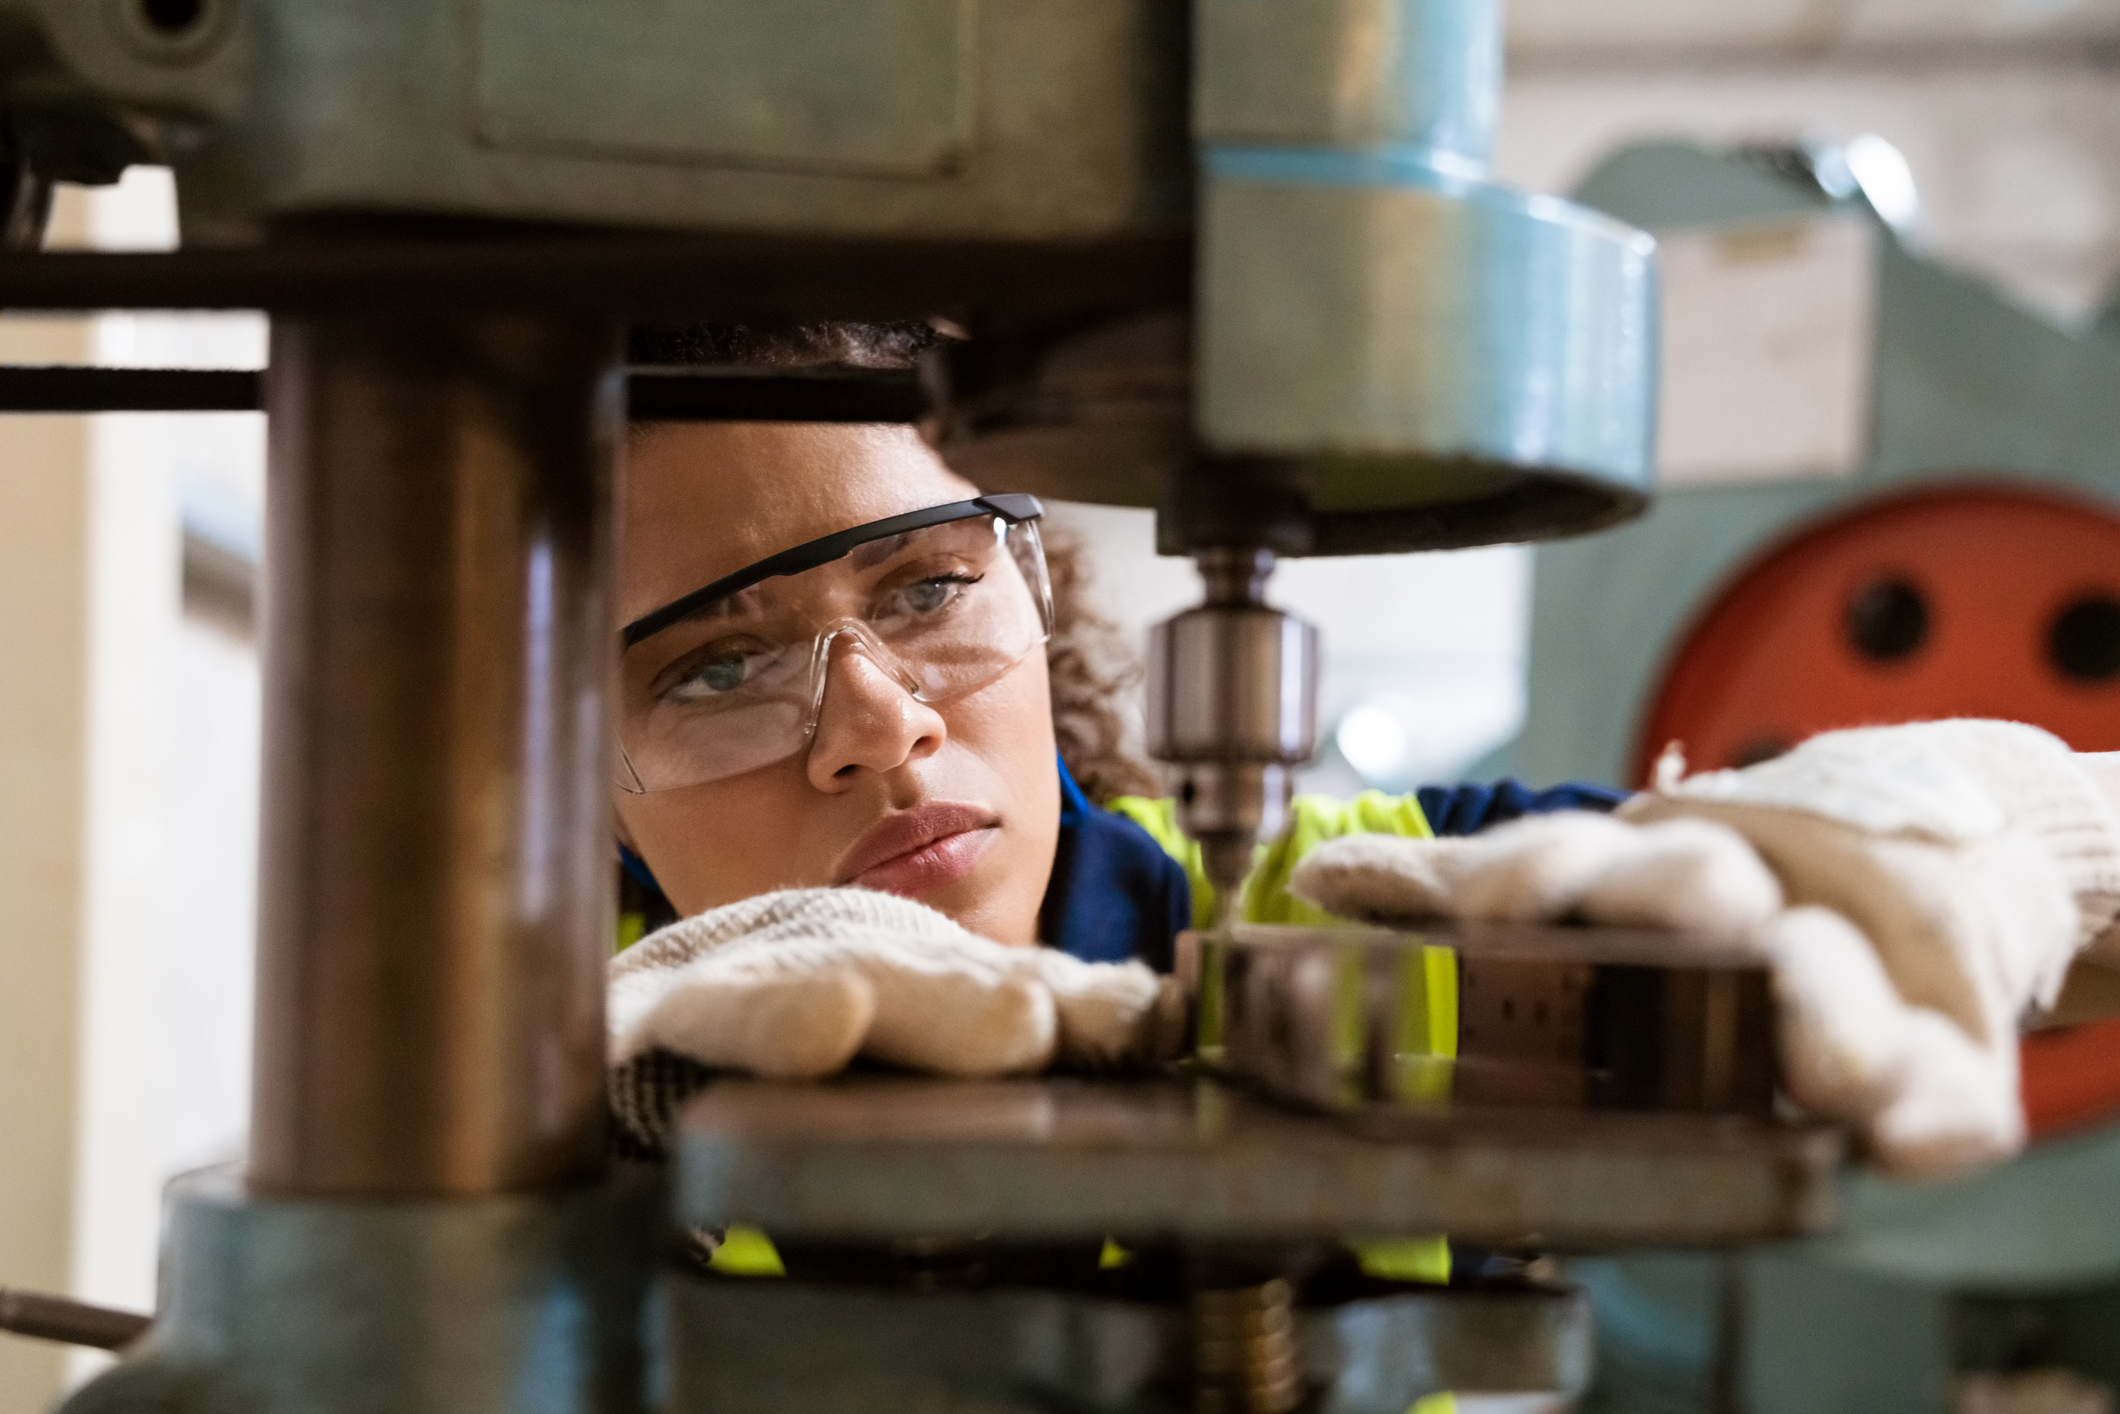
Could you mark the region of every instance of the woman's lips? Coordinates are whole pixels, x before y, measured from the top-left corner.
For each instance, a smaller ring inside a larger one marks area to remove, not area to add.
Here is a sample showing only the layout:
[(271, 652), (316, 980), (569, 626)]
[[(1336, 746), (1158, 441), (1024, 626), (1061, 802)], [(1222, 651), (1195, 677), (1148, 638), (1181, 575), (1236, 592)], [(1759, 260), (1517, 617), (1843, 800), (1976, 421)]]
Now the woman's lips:
[(917, 807), (888, 816), (867, 832), (843, 855), (835, 872), (835, 882), (911, 897), (967, 876), (998, 834), (999, 823), (992, 811), (967, 804), (939, 803)]
[(958, 832), (919, 849), (893, 858), (858, 875), (852, 882), (862, 887), (912, 898), (967, 876), (999, 832), (997, 827)]

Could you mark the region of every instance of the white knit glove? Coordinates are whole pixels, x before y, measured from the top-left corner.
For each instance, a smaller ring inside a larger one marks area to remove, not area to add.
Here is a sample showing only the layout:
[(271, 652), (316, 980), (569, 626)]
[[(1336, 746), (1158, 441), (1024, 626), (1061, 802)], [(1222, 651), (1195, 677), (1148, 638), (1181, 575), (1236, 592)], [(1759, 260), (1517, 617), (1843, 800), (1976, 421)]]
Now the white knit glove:
[(657, 1048), (713, 1068), (783, 1079), (817, 1078), (837, 1072), (858, 1056), (954, 1077), (1038, 1072), (1055, 1063), (1091, 1069), (1174, 1054), (1184, 1025), (1177, 986), (1140, 963), (1087, 963), (1050, 948), (1006, 946), (972, 934), (938, 912), (900, 897), (851, 888), (813, 888), (779, 892), (728, 905), (663, 928), (610, 961), (608, 1009), (611, 1063), (616, 1067)]
[(1691, 938), (1747, 942), (1773, 963), (1782, 1018), (1782, 1067), (1791, 1099), (1818, 1114), (1860, 1127), (1882, 1166), (1909, 1175), (1941, 1173), (2014, 1152), (2024, 1140), (2017, 1086), (2017, 1026), (2025, 1013), (2051, 1005), (2074, 955), (2115, 949), (2107, 934), (2120, 907), (2120, 818), (2063, 742), (2035, 728), (2004, 722), (1951, 721), (1827, 733), (1759, 767), (1681, 778), (1678, 770), (1610, 817), (1571, 813), (1530, 818), (1469, 839), (1428, 842), (1359, 835), (1321, 845), (1296, 868), (1290, 887), (1333, 913), (1374, 919), (1431, 916), (1520, 921), (1561, 920), (1677, 929), (1675, 962)]

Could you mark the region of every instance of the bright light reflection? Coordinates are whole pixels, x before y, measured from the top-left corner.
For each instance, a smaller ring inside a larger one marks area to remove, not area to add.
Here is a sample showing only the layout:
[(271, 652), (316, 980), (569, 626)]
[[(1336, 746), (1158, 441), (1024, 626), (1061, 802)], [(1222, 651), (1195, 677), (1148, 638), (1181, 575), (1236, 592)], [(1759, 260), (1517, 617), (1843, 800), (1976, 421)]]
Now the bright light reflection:
[(1398, 775), (1408, 753), (1409, 743), (1407, 732), (1395, 713), (1384, 706), (1371, 702), (1353, 707), (1341, 720), (1335, 732), (1334, 740), (1341, 754), (1365, 781), (1389, 780)]
[(1845, 161), (1872, 207), (1887, 224), (1903, 232), (1916, 225), (1920, 213), (1919, 197), (1912, 172), (1903, 154), (1891, 143), (1877, 134), (1865, 134), (1852, 139), (1844, 149)]

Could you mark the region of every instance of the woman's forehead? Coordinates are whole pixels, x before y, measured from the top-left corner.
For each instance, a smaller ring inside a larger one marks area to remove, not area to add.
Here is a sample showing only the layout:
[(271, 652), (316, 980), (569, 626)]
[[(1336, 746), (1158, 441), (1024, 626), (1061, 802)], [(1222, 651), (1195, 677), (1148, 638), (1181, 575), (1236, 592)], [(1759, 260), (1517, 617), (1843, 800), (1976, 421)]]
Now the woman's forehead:
[(969, 483), (951, 473), (910, 427), (755, 424), (669, 424), (642, 430), (631, 439), (625, 464), (617, 621), (621, 624), (769, 555), (834, 532), (902, 512), (978, 494)]

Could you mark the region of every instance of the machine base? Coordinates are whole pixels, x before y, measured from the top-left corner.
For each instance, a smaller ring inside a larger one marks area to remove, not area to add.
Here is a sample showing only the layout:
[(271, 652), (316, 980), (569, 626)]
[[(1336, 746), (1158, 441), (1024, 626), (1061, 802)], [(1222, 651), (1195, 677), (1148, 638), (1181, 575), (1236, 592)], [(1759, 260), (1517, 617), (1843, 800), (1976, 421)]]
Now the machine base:
[(601, 1186), (555, 1197), (401, 1200), (280, 1199), (248, 1195), (234, 1169), (215, 1169), (179, 1180), (170, 1193), (161, 1310), (147, 1335), (116, 1367), (84, 1387), (61, 1407), (64, 1414), (302, 1411), (307, 1414), (484, 1410), (531, 1414), (637, 1410), (644, 1404), (643, 1313), (663, 1222), (661, 1184), (652, 1176), (628, 1173)]

